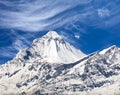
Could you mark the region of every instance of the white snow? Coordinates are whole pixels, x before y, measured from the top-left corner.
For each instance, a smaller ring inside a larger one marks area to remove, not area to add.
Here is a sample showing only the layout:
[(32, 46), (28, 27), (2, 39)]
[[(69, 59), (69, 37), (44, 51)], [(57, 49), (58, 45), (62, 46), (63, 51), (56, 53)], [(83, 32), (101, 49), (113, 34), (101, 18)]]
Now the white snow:
[(0, 65), (0, 95), (23, 95), (20, 93), (24, 92), (28, 95), (39, 95), (37, 94), (33, 94), (38, 90), (43, 93), (41, 94), (47, 93), (51, 95), (55, 95), (55, 93), (58, 93), (58, 95), (120, 95), (120, 63), (120, 48), (113, 46), (100, 52), (97, 52), (90, 55), (86, 55), (79, 50), (76, 49), (68, 43), (61, 38), (59, 34), (54, 31), (51, 31), (42, 37), (34, 40), (32, 46), (27, 49), (21, 50), (20, 51), (13, 60), (6, 63), (7, 64)]
[[(104, 54), (109, 50), (117, 46), (114, 45), (110, 47), (103, 50), (98, 53), (100, 54)], [(114, 52), (114, 51), (113, 50), (113, 52)]]
[[(71, 63), (79, 60), (85, 56), (85, 54), (81, 52), (82, 51), (76, 49), (67, 42), (63, 40), (60, 36), (61, 35), (56, 34), (58, 33), (54, 31), (51, 31), (49, 32), (41, 38), (36, 39), (34, 40), (31, 48), (29, 48), (29, 51), (36, 56), (35, 53), (36, 53), (41, 56), (42, 60), (43, 60), (50, 63)], [(34, 60), (33, 57), (32, 60)]]

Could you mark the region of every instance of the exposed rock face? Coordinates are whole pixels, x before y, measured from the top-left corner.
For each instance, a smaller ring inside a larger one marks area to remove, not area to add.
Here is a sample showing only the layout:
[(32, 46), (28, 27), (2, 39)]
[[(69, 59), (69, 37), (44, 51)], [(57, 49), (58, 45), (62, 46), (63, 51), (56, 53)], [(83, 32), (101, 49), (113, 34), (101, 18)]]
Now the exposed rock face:
[(83, 54), (82, 52), (76, 49), (68, 43), (61, 38), (56, 32), (52, 31), (50, 31), (45, 35), (41, 38), (35, 39), (32, 44), (30, 48), (23, 50), (20, 51), (13, 60), (8, 62), (5, 64), (0, 66), (0, 95), (119, 95), (120, 93), (120, 48), (113, 46), (109, 48), (102, 51), (98, 51), (92, 54), (88, 55)]

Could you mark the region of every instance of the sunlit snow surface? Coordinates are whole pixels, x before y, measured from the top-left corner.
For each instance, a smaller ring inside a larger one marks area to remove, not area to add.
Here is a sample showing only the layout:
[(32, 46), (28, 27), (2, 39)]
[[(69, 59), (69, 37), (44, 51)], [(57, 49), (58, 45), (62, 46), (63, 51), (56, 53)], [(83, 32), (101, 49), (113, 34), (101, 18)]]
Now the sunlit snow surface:
[(54, 95), (119, 95), (120, 93), (120, 79), (119, 81), (120, 75), (120, 48), (113, 46), (109, 48), (102, 51), (98, 51), (92, 54), (88, 55), (83, 54), (82, 52), (76, 49), (68, 43), (61, 38), (55, 31), (51, 31), (47, 33), (47, 34), (40, 38), (34, 40), (32, 45), (28, 48), (20, 51), (12, 61), (7, 62), (7, 63), (0, 66), (0, 95)]
[(57, 33), (58, 32), (53, 31), (49, 31), (47, 34), (40, 38), (34, 40), (30, 48), (29, 48), (25, 50), (21, 51), (22, 52), (18, 54), (17, 57), (23, 57), (23, 55), (27, 57), (28, 57), (29, 61), (33, 62), (34, 61), (38, 59), (39, 60), (51, 63), (71, 63), (77, 61), (85, 56), (85, 54), (84, 54), (80, 51), (76, 49), (67, 42), (62, 39)]

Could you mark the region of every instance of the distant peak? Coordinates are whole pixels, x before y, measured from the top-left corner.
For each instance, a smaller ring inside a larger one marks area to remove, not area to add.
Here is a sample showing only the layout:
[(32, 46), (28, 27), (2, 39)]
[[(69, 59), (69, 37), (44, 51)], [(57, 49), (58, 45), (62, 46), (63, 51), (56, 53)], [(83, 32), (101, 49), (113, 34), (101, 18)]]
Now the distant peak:
[(110, 48), (110, 49), (117, 48), (117, 46), (116, 45), (112, 45)]
[(111, 46), (105, 50), (109, 51), (107, 50), (113, 50), (117, 48), (117, 46), (115, 45), (113, 45)]
[(61, 38), (61, 36), (55, 31), (50, 31), (44, 36), (46, 36), (50, 37), (54, 39), (57, 38)]
[(59, 34), (55, 31), (50, 30), (50, 32), (49, 30), (47, 34), (57, 35)]
[(106, 54), (104, 53), (109, 52), (117, 49), (119, 48), (115, 45), (114, 45), (110, 46), (110, 47), (105, 49), (101, 51), (100, 50), (100, 54)]
[(64, 39), (62, 39), (62, 37), (55, 31), (50, 31), (47, 33), (42, 37), (34, 40), (31, 47), (30, 46), (29, 50), (31, 53), (31, 54), (28, 52), (24, 54), (30, 55), (34, 55), (32, 57), (30, 56), (31, 59), (29, 60), (33, 59), (31, 60), (36, 60), (36, 58), (37, 58), (43, 61), (51, 63), (68, 63), (66, 64), (74, 62), (84, 57), (86, 55), (83, 53), (79, 50), (78, 50), (69, 44), (68, 42), (64, 41)]

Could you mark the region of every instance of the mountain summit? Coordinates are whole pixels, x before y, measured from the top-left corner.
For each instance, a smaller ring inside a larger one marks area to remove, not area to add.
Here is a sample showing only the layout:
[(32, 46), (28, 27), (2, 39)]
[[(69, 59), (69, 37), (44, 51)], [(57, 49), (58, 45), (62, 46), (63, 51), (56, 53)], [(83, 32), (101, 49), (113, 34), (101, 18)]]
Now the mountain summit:
[(53, 31), (49, 31), (47, 34), (40, 38), (34, 40), (31, 47), (20, 53), (19, 54), (18, 56), (20, 57), (24, 57), (22, 58), (23, 60), (26, 59), (26, 60), (29, 59), (29, 61), (41, 60), (42, 61), (52, 63), (71, 63), (77, 61), (85, 56), (85, 54), (81, 52), (82, 51), (76, 49), (67, 42), (62, 39), (62, 38), (57, 32)]
[(101, 51), (98, 51), (92, 54), (88, 55), (83, 54), (82, 52), (76, 49), (60, 37), (59, 34), (54, 31), (51, 31), (47, 33), (47, 34), (40, 38), (34, 40), (31, 46), (31, 47), (28, 48), (20, 51), (13, 60), (6, 63), (7, 64), (0, 65), (0, 95), (120, 95), (120, 48), (119, 48), (115, 46), (110, 47)]
[(62, 39), (60, 35), (55, 31), (50, 31), (44, 36), (47, 36), (48, 38), (59, 39), (57, 38)]

